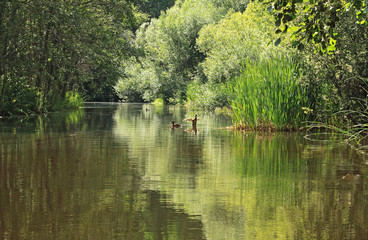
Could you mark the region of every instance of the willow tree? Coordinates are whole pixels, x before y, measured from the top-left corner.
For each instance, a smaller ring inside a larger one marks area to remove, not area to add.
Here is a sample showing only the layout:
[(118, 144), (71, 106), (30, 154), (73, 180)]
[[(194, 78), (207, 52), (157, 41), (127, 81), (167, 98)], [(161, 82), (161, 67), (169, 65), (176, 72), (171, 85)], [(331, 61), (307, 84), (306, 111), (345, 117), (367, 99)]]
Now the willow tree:
[(137, 36), (134, 43), (138, 54), (126, 62), (125, 75), (116, 85), (116, 89), (122, 99), (128, 101), (151, 101), (158, 97), (163, 97), (167, 102), (176, 103), (182, 101), (185, 97), (188, 84), (198, 75), (202, 74), (200, 63), (205, 59), (205, 55), (198, 50), (196, 43), (198, 35), (202, 27), (212, 23), (216, 23), (226, 16), (229, 9), (242, 9), (247, 2), (246, 0), (238, 1), (228, 0), (224, 1), (214, 0), (177, 0), (174, 6), (165, 12), (157, 19), (152, 19), (150, 23), (143, 24), (137, 32)]

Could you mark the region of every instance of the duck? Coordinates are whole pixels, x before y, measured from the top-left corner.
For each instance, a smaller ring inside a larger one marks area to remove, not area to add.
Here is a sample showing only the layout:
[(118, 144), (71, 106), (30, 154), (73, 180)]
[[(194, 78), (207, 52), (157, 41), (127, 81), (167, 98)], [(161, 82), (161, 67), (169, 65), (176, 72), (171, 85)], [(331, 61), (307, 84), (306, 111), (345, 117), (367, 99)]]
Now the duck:
[(201, 118), (198, 118), (197, 115), (198, 114), (196, 114), (194, 119), (190, 118), (185, 119), (184, 121), (191, 122), (192, 122), (192, 125), (194, 129), (196, 126), (197, 121)]
[(181, 127), (181, 124), (175, 123), (173, 120), (171, 123), (171, 128), (177, 128)]
[(150, 111), (150, 109), (146, 108), (146, 110), (145, 108), (146, 112)]

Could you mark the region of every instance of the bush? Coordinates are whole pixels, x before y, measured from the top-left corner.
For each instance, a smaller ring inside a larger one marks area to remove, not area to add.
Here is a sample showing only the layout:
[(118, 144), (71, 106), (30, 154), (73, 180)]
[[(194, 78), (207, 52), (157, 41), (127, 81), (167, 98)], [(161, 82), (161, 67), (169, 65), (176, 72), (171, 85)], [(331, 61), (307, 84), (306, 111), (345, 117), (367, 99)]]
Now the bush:
[(156, 105), (164, 105), (164, 100), (162, 98), (158, 98), (154, 100), (153, 104)]
[(187, 100), (187, 104), (191, 109), (196, 110), (206, 110), (213, 111), (217, 108), (221, 108), (227, 105), (228, 101), (227, 93), (225, 84), (201, 84), (195, 81), (188, 85)]
[(5, 89), (5, 93), (3, 97), (2, 95), (0, 106), (0, 114), (9, 115), (17, 114), (23, 115), (27, 115), (37, 113), (41, 110), (38, 107), (39, 95), (37, 89), (29, 86), (30, 85), (24, 84), (24, 80), (20, 80), (16, 81), (10, 81), (8, 86)]
[(120, 79), (119, 80), (114, 87), (117, 94), (121, 101), (126, 102), (150, 102), (154, 100), (157, 95), (159, 88), (158, 80), (155, 71), (149, 65), (145, 65), (150, 63), (148, 62), (140, 63), (133, 57), (128, 60), (125, 67), (125, 77)]
[(64, 101), (64, 109), (76, 109), (82, 106), (84, 101), (82, 97), (79, 93), (75, 92), (67, 92)]
[[(262, 3), (256, 2), (251, 2), (244, 13), (229, 13), (227, 17), (223, 19), (217, 24), (210, 24), (202, 28), (197, 39), (197, 45), (199, 50), (206, 55), (206, 59), (201, 64), (204, 73), (209, 81), (215, 83), (225, 82), (230, 80), (241, 73), (243, 61), (258, 61), (262, 59), (266, 59), (276, 52), (290, 51), (282, 47), (289, 41), (283, 41), (277, 48), (273, 43), (276, 39), (274, 31), (274, 17), (267, 11)], [(288, 34), (284, 34), (283, 37), (287, 38)]]
[(58, 95), (54, 95), (52, 99), (53, 103), (50, 108), (53, 111), (68, 110), (73, 109), (77, 109), (81, 107), (83, 105), (84, 101), (84, 100), (80, 94), (76, 92), (68, 91), (70, 92), (67, 92), (64, 99), (60, 98), (62, 97)]

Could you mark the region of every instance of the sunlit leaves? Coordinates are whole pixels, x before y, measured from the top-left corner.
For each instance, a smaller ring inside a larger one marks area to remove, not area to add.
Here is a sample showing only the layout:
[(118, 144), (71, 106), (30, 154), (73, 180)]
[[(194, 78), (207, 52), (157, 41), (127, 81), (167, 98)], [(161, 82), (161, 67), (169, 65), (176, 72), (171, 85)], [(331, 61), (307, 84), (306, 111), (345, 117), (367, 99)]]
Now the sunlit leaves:
[[(357, 23), (363, 24), (367, 25), (367, 2), (363, 0), (335, 1), (313, 0), (272, 0), (266, 1), (268, 4), (268, 10), (273, 11), (276, 18), (275, 23), (277, 33), (285, 32), (280, 29), (283, 24), (287, 32), (287, 27), (296, 23), (299, 29), (299, 30), (293, 32), (293, 40), (312, 42), (317, 46), (318, 46), (321, 52), (326, 52), (327, 48), (329, 53), (333, 52), (335, 48), (331, 43), (330, 38), (337, 40), (338, 37), (334, 35), (335, 31), (336, 23), (340, 21), (339, 14), (345, 11), (355, 11), (357, 15)], [(302, 45), (297, 45), (298, 49), (300, 49)]]
[[(126, 83), (138, 81), (145, 82), (150, 82), (149, 87), (151, 93), (155, 96), (161, 95), (166, 100), (183, 97), (186, 91), (186, 87), (198, 71), (198, 65), (204, 58), (203, 54), (199, 52), (196, 46), (196, 39), (201, 28), (205, 25), (216, 22), (226, 14), (226, 9), (216, 7), (212, 0), (201, 1), (197, 0), (176, 1), (176, 5), (169, 9), (157, 19), (153, 19), (150, 23), (145, 24), (137, 31), (136, 46), (143, 54), (137, 57), (141, 63), (141, 67), (131, 71), (128, 66), (133, 63), (127, 62), (128, 69), (126, 77), (121, 79), (118, 84), (118, 91)], [(149, 92), (138, 89), (139, 84), (135, 84), (136, 87), (135, 92), (141, 93), (141, 100), (148, 101), (153, 100), (151, 95), (147, 98), (148, 94), (142, 94), (142, 92)], [(151, 74), (142, 75), (142, 72)]]
[(243, 13), (235, 13), (222, 20), (217, 24), (209, 25), (205, 27), (200, 31), (197, 43), (200, 50), (206, 54), (206, 59), (201, 65), (205, 74), (209, 81), (214, 82), (224, 82), (234, 77), (239, 74), (244, 60), (247, 59), (253, 61), (257, 61), (262, 58), (266, 58), (278, 51), (283, 51), (281, 38), (277, 40), (276, 47), (272, 43), (276, 38), (273, 32), (274, 26), (274, 18), (265, 10), (261, 4), (254, 2), (248, 5), (248, 9)]

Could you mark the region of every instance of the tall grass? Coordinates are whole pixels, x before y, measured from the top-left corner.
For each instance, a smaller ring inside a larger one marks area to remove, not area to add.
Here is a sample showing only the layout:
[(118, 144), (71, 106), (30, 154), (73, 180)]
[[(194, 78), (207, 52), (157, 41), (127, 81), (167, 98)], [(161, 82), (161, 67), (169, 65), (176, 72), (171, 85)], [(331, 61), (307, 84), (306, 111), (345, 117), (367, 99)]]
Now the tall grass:
[[(346, 142), (350, 144), (358, 150), (359, 150), (366, 155), (368, 155), (368, 99), (355, 99), (360, 103), (361, 107), (360, 110), (346, 110), (337, 112), (331, 116), (337, 119), (341, 119), (340, 121), (333, 124), (326, 123), (313, 121), (314, 122), (308, 122), (307, 130), (314, 130), (314, 132), (305, 137), (310, 140), (320, 141), (321, 135), (327, 135), (328, 137), (326, 141), (330, 142), (336, 139), (342, 141)], [(316, 129), (322, 131), (315, 131)], [(333, 136), (334, 138), (329, 137)]]
[(294, 129), (300, 127), (303, 121), (307, 120), (311, 104), (308, 97), (308, 88), (298, 82), (299, 75), (298, 66), (291, 57), (281, 56), (283, 57), (275, 57), (255, 63), (245, 62), (241, 75), (235, 78), (229, 85), (227, 89), (230, 99), (230, 105), (231, 115), (234, 124), (237, 128), (254, 130), (265, 129), (276, 129), (281, 130)]

